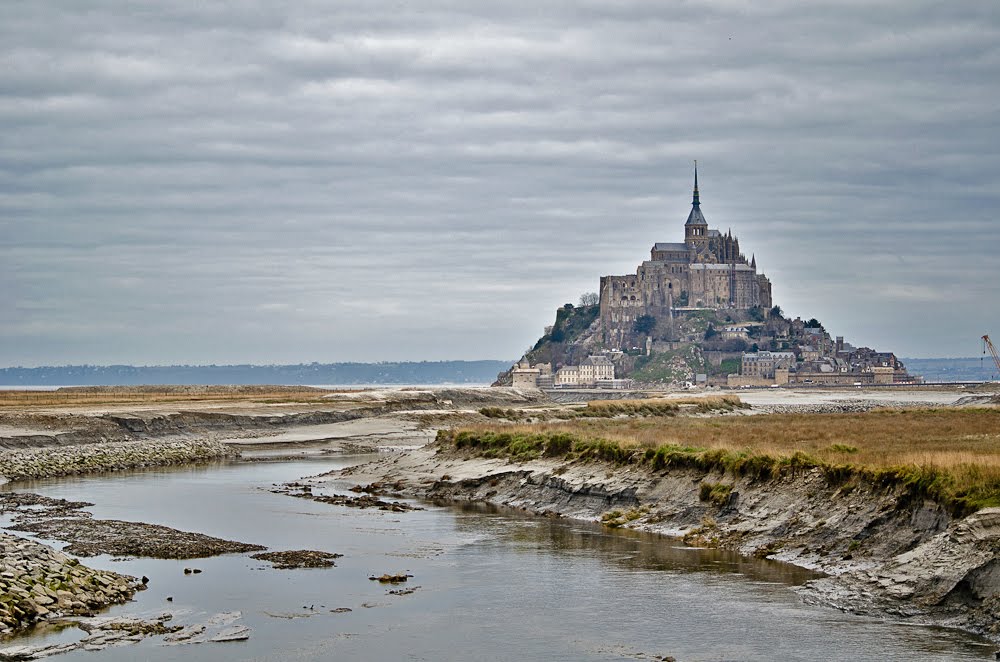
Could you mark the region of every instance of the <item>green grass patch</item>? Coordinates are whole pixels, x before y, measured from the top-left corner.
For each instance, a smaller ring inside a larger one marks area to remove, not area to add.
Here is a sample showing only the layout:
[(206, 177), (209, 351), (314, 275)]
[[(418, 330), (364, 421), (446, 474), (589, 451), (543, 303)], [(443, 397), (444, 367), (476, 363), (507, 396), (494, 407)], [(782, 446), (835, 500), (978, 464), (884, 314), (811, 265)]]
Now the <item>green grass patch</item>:
[(704, 502), (708, 502), (720, 507), (725, 506), (729, 499), (733, 487), (731, 484), (715, 483), (704, 481), (699, 485), (699, 499)]

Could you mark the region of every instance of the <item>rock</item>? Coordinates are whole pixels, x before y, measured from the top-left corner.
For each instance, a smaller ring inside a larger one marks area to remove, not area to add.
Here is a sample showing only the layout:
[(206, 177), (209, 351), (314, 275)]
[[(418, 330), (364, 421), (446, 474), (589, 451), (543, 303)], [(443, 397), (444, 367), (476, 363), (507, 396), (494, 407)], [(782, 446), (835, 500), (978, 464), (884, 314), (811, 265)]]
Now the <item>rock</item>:
[(250, 638), (251, 631), (249, 627), (240, 625), (241, 626), (231, 626), (224, 629), (214, 636), (209, 639), (209, 641), (216, 642), (244, 641)]
[(333, 560), (343, 555), (321, 551), (305, 550), (293, 550), (291, 551), (269, 552), (255, 554), (250, 557), (257, 560), (263, 560), (272, 563), (274, 568), (279, 569), (332, 567), (336, 565)]
[[(138, 584), (132, 578), (88, 568), (77, 561), (44, 545), (5, 533), (0, 533), (0, 566), (7, 584), (6, 589), (0, 596), (0, 620), (3, 632), (26, 628), (49, 616), (56, 610), (75, 613), (85, 613), (89, 607), (98, 608), (131, 600)], [(61, 588), (54, 590), (50, 585), (64, 586), (72, 590)]]
[(368, 580), (377, 581), (381, 583), (401, 583), (405, 582), (414, 575), (404, 574), (389, 574), (387, 573), (380, 576), (370, 576)]

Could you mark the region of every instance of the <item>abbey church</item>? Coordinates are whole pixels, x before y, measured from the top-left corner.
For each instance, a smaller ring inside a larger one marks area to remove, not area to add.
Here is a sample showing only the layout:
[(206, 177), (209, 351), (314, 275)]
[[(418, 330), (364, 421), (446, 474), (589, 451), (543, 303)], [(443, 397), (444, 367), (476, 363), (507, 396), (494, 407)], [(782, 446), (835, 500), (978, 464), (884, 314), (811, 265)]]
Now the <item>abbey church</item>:
[(635, 274), (620, 276), (602, 276), (600, 283), (600, 314), (606, 342), (615, 342), (630, 333), (637, 318), (647, 314), (662, 319), (669, 317), (674, 310), (710, 309), (748, 309), (758, 307), (771, 308), (771, 283), (762, 273), (758, 273), (755, 257), (748, 262), (740, 249), (739, 240), (729, 232), (722, 234), (718, 229), (710, 229), (701, 210), (696, 165), (695, 169), (692, 207), (685, 224), (685, 241), (681, 243), (655, 243), (651, 250), (650, 259), (639, 265)]

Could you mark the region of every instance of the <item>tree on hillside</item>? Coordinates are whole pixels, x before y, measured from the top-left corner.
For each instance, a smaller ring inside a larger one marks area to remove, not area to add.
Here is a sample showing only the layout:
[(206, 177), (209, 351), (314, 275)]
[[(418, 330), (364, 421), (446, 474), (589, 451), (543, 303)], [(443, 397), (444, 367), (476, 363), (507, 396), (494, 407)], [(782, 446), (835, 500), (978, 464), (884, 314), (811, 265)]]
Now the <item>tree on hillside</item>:
[(769, 315), (774, 318), (783, 319), (783, 312), (780, 306), (775, 305), (770, 311)]
[(822, 324), (815, 318), (812, 318), (806, 322), (805, 326), (808, 328), (817, 328), (825, 330)]
[(656, 318), (650, 315), (642, 315), (635, 319), (633, 327), (634, 332), (638, 334), (650, 334), (655, 327), (656, 323)]
[(580, 295), (579, 306), (588, 306), (595, 305), (599, 304), (600, 300), (599, 295), (595, 292), (587, 292)]

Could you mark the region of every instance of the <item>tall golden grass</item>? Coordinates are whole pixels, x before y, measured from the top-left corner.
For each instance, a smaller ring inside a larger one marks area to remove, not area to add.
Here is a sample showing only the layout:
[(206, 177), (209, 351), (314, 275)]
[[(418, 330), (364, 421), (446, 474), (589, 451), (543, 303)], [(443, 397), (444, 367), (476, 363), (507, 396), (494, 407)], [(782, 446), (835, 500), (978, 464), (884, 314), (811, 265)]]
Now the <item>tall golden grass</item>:
[(571, 438), (580, 448), (592, 443), (609, 444), (635, 457), (650, 457), (653, 451), (664, 448), (698, 457), (763, 458), (779, 462), (800, 461), (833, 469), (841, 467), (854, 475), (892, 475), (937, 481), (944, 501), (957, 496), (971, 506), (1000, 505), (1000, 409), (911, 409), (907, 410), (882, 410), (851, 414), (785, 414), (704, 418), (690, 417), (624, 419), (586, 418), (565, 422), (528, 425), (479, 425), (462, 428), (471, 435), (513, 435), (515, 439)]

